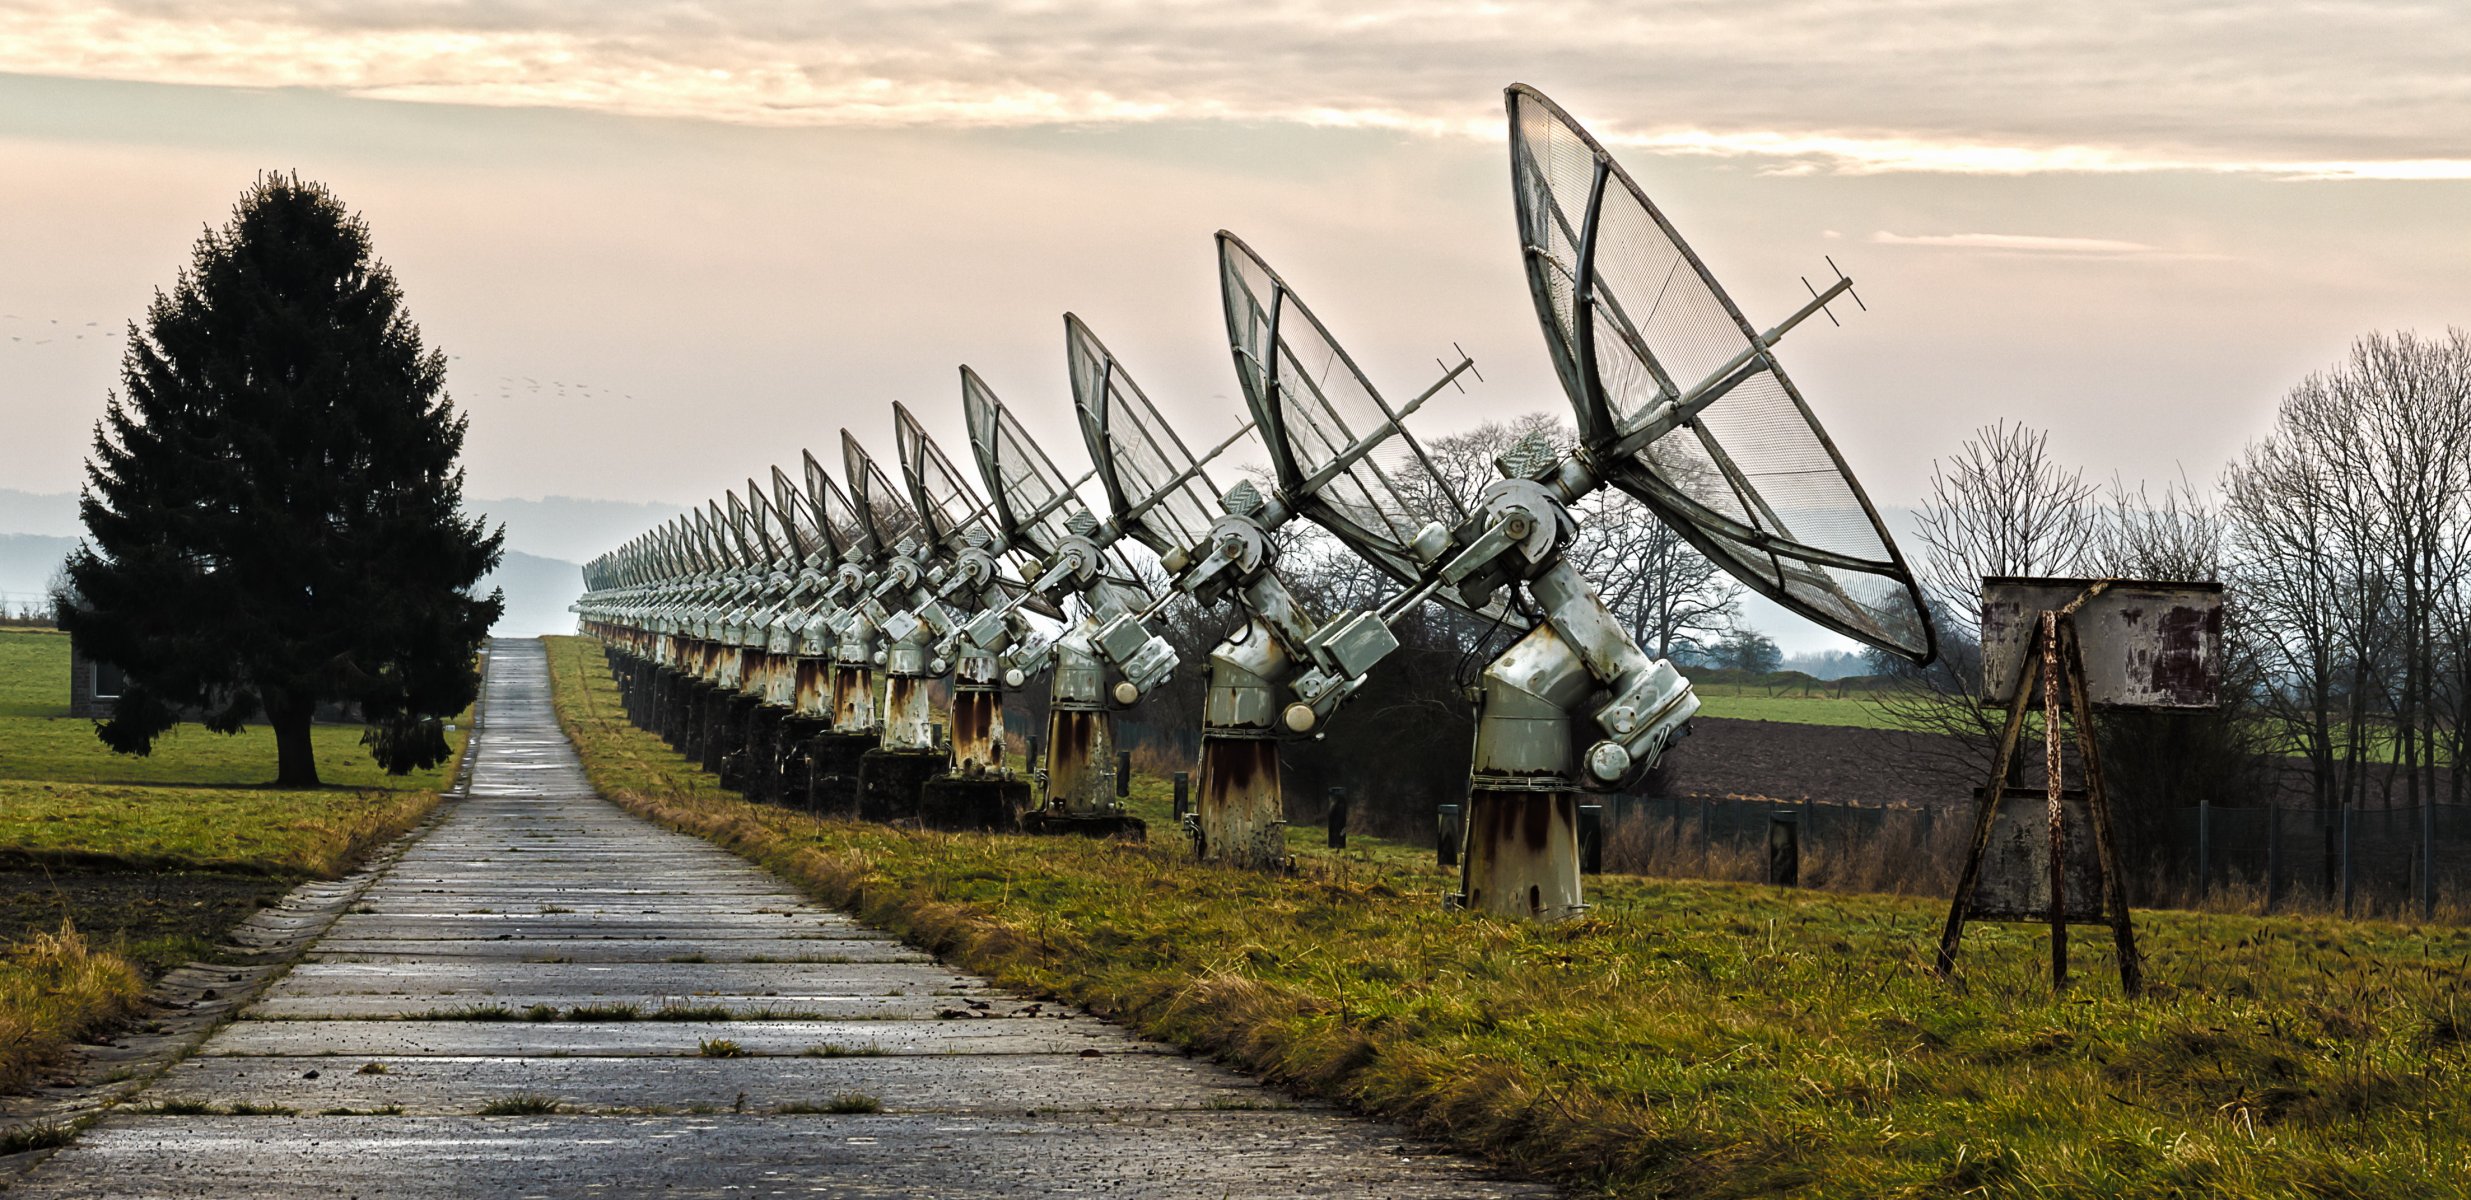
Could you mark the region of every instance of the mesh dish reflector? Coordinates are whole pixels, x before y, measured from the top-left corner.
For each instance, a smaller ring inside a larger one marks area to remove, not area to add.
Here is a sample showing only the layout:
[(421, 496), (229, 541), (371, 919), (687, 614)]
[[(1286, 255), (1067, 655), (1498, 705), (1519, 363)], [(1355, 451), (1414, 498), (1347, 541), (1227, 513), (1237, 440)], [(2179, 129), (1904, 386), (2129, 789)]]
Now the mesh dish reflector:
[(989, 488), (1002, 539), (1008, 546), (1024, 546), (1041, 558), (1051, 556), (1068, 534), (1067, 521), (1080, 506), (1069, 496), (1066, 481), (974, 371), (963, 376), (965, 418), (983, 483)]
[(791, 543), (792, 551), (802, 562), (806, 557), (827, 550), (827, 545), (818, 527), (811, 507), (785, 472), (775, 465), (772, 469), (774, 507), (781, 516), (785, 534)]
[[(1936, 643), (1917, 584), (1865, 494), (1783, 370), (1695, 253), (1608, 152), (1554, 103), (1520, 84), (1507, 90), (1512, 176), (1525, 267), (1554, 365), (1574, 405), (1583, 442), (1607, 480), (1642, 500), (1719, 565), (1755, 590), (1830, 629), (1921, 663), (1933, 657)], [(1614, 453), (1622, 439), (1643, 427), (1661, 406), (1724, 371), (1748, 350), (1747, 363), (1715, 383), (1722, 395), (1688, 423), (1628, 454)]]
[(924, 543), (924, 530), (918, 518), (886, 475), (845, 428), (842, 432), (846, 476), (854, 509), (867, 525), (873, 546), (881, 552), (891, 552), (906, 538)]
[(767, 562), (777, 564), (790, 554), (790, 543), (785, 526), (786, 520), (775, 506), (769, 493), (753, 478), (748, 483), (748, 505), (755, 537), (762, 547)]
[(905, 407), (894, 404), (900, 456), (909, 495), (922, 522), (928, 542), (950, 551), (965, 546), (969, 529), (984, 531), (990, 548), (1002, 545), (988, 508), (981, 504), (964, 482), (963, 478)]
[(859, 519), (855, 508), (846, 494), (809, 452), (804, 455), (809, 500), (817, 516), (820, 532), (828, 539), (831, 556), (836, 562), (853, 552), (870, 556), (875, 550), (865, 523)]
[(724, 493), (727, 507), (727, 526), (732, 542), (739, 554), (741, 563), (758, 563), (765, 560), (758, 543), (750, 534), (752, 519), (747, 505), (742, 503), (735, 490)]
[(1078, 317), (1066, 314), (1068, 364), (1080, 427), (1108, 501), (1129, 534), (1159, 556), (1201, 545), (1219, 508), (1217, 489), (1124, 368)]
[[(996, 526), (993, 507), (981, 503), (967, 486), (965, 479), (907, 409), (895, 403), (896, 421), (904, 471), (910, 494), (933, 544), (953, 552), (966, 546), (968, 530), (977, 529), (986, 532), (988, 552), (1001, 558), (1007, 543)], [(993, 581), (997, 592), (1007, 601), (1017, 598), (1026, 589), (1020, 582), (999, 576)], [(1029, 610), (1050, 617), (1061, 616), (1053, 605), (1033, 596), (1024, 603)]]
[[(965, 418), (983, 481), (989, 487), (1003, 542), (1008, 548), (1026, 548), (1041, 559), (1050, 559), (1069, 534), (1069, 517), (1083, 509), (1062, 475), (975, 372), (963, 373)], [(1146, 586), (1114, 546), (1102, 551), (1101, 572), (1094, 599), (1103, 607), (1111, 604), (1129, 610), (1140, 610), (1159, 597)]]
[[(1423, 526), (1434, 521), (1453, 529), (1469, 515), (1463, 502), (1426, 457), (1390, 407), (1291, 288), (1238, 237), (1222, 230), (1218, 237), (1224, 312), (1239, 380), (1269, 451), (1280, 490), (1300, 513), (1329, 530), (1374, 567), (1402, 583), (1420, 584), (1425, 569), (1409, 548)], [(1527, 624), (1499, 598), (1477, 614), (1522, 629)], [(1342, 469), (1333, 469), (1345, 450), (1376, 434), (1380, 443)]]

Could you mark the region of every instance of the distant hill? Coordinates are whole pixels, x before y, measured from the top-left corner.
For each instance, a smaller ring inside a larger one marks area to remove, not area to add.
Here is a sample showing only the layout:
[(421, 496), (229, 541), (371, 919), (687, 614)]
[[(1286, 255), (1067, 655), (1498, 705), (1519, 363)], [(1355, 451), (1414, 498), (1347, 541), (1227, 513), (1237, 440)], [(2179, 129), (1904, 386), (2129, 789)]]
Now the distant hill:
[(566, 609), (582, 594), (580, 568), (576, 563), (511, 550), (497, 571), (484, 578), (479, 589), (484, 594), (491, 587), (504, 588), (506, 608), (492, 631), (496, 636), (521, 637), (576, 631), (575, 616)]
[(0, 534), (31, 534), (73, 538), (84, 532), (77, 511), (78, 498), (75, 493), (35, 493), (0, 487)]
[[(59, 536), (37, 533), (0, 533), (0, 606), (12, 614), (29, 605), (42, 606), (48, 604), (46, 589), (52, 575), (77, 542), (75, 536)], [(12, 493), (21, 497), (27, 493)]]
[(553, 495), (539, 500), (511, 499), (467, 499), (465, 511), (483, 515), (492, 523), (504, 523), (509, 550), (576, 563), (586, 562), (684, 511), (678, 505), (581, 499)]

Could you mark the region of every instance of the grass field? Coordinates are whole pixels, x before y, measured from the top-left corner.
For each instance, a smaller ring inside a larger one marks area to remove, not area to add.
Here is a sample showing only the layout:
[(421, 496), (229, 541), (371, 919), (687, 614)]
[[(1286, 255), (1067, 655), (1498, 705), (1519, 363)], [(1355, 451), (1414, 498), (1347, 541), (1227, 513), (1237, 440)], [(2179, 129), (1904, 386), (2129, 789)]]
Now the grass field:
[[(232, 736), (214, 733), (195, 725), (179, 726), (158, 742), (151, 754), (141, 757), (114, 754), (96, 738), (92, 722), (69, 717), (68, 636), (48, 629), (0, 629), (0, 780), (63, 780), (97, 784), (256, 785), (275, 777), (276, 752), (270, 728), (255, 724)], [(330, 786), (397, 789), (435, 788), (438, 772), (390, 779), (360, 743), (360, 726), (316, 726), (312, 733), (320, 779)]]
[(2460, 1196), (2471, 1150), (2471, 932), (2450, 928), (2172, 913), (2142, 915), (2152, 996), (2120, 999), (2101, 942), (2078, 936), (2079, 987), (2063, 998), (2049, 993), (2040, 935), (2014, 926), (1976, 926), (1959, 988), (1928, 972), (1940, 902), (1608, 876), (1595, 884), (1588, 918), (1547, 927), (1442, 912), (1447, 879), (1423, 853), (1361, 839), (1343, 855), (1304, 848), (1292, 878), (1199, 867), (1172, 836), (1141, 844), (902, 832), (743, 803), (622, 719), (597, 647), (578, 639), (551, 639), (558, 707), (599, 787), (630, 808), (753, 857), (818, 894), (1013, 987), (1071, 1000), (1298, 1089), (1402, 1120), (1477, 1153), (1589, 1190), (1623, 1196)]
[(91, 721), (67, 717), (69, 665), (66, 636), (46, 629), (0, 628), (0, 947), (0, 1086), (14, 1085), (67, 1042), (110, 1026), (130, 1009), (148, 971), (211, 955), (221, 933), (306, 878), (338, 876), (370, 850), (409, 828), (434, 806), (451, 768), (388, 778), (359, 744), (358, 727), (319, 727), (315, 732), (325, 789), (288, 791), (261, 785), (275, 773), (274, 742), (262, 726), (226, 738), (191, 725), (177, 730), (144, 759), (114, 755), (96, 739)]
[(1770, 695), (1758, 689), (1722, 684), (1699, 684), (1694, 681), (1694, 690), (1702, 700), (1701, 715), (1714, 718), (1743, 719), (1868, 728), (1892, 728), (1896, 726), (1871, 699), (1857, 697)]

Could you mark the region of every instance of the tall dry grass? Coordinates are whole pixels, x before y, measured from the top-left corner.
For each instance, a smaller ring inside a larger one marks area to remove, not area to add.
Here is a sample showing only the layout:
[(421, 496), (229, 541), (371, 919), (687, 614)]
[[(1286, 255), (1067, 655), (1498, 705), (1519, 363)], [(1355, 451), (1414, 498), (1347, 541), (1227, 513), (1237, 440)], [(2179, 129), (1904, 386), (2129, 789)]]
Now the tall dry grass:
[(65, 922), (57, 933), (39, 933), (0, 953), (0, 1089), (22, 1088), (71, 1045), (115, 1026), (137, 1011), (145, 986), (138, 970), (120, 956), (93, 948), (75, 928)]
[[(1960, 822), (1942, 821), (1924, 829), (1908, 822), (1890, 824), (1876, 831), (1832, 834), (1824, 839), (1805, 838), (1801, 844), (1800, 887), (1840, 892), (1900, 895), (1946, 895), (1954, 888), (1969, 832)], [(1767, 852), (1764, 843), (1703, 842), (1694, 822), (1649, 814), (1635, 814), (1606, 831), (1605, 868), (1611, 872), (1673, 878), (1759, 883), (1767, 880)]]
[[(2417, 893), (2362, 885), (2346, 906), (2338, 890), (2288, 885), (2270, 891), (2261, 875), (2234, 867), (2216, 867), (2211, 887), (2201, 890), (2164, 863), (2131, 861), (2126, 872), (2131, 908), (2231, 915), (2306, 917), (2454, 925), (2471, 924), (2471, 891), (2448, 879), (2437, 888), (2433, 913), (2423, 915)], [(1799, 878), (1801, 889), (1938, 898), (1953, 894), (1971, 833), (1969, 820), (1944, 816), (1934, 823), (1891, 822), (1869, 832), (1833, 829), (1824, 837), (1804, 836)], [(1763, 884), (1769, 876), (1764, 843), (1702, 838), (1698, 820), (1641, 813), (1610, 825), (1606, 833), (1604, 866), (1608, 872), (1663, 878)]]

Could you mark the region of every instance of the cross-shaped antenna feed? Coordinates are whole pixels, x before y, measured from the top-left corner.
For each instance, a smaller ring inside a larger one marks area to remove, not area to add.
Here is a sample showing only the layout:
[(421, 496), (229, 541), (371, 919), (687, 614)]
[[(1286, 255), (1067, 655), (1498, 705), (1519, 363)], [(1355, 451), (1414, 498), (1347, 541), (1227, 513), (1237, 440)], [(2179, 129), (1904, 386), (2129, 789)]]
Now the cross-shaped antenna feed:
[[(1474, 375), (1480, 382), (1484, 382), (1484, 377), (1474, 368), (1472, 359), (1455, 340), (1452, 348), (1460, 357), (1467, 373)], [(1449, 383), (1463, 394), (1467, 391), (1456, 379), (1457, 372), (1444, 360), (1437, 357), (1436, 362), (1445, 372), (1445, 381)]]
[(1838, 284), (1830, 289), (1824, 298), (1805, 276), (1801, 280), (1814, 299), (1815, 307), (1830, 319), (1832, 325), (1841, 327), (1841, 323), (1827, 307), (1828, 301), (1840, 292), (1853, 298), (1862, 311), (1867, 312), (1867, 306), (1852, 288), (1852, 282), (1833, 261), (1832, 256), (1822, 256), (1836, 275)]

